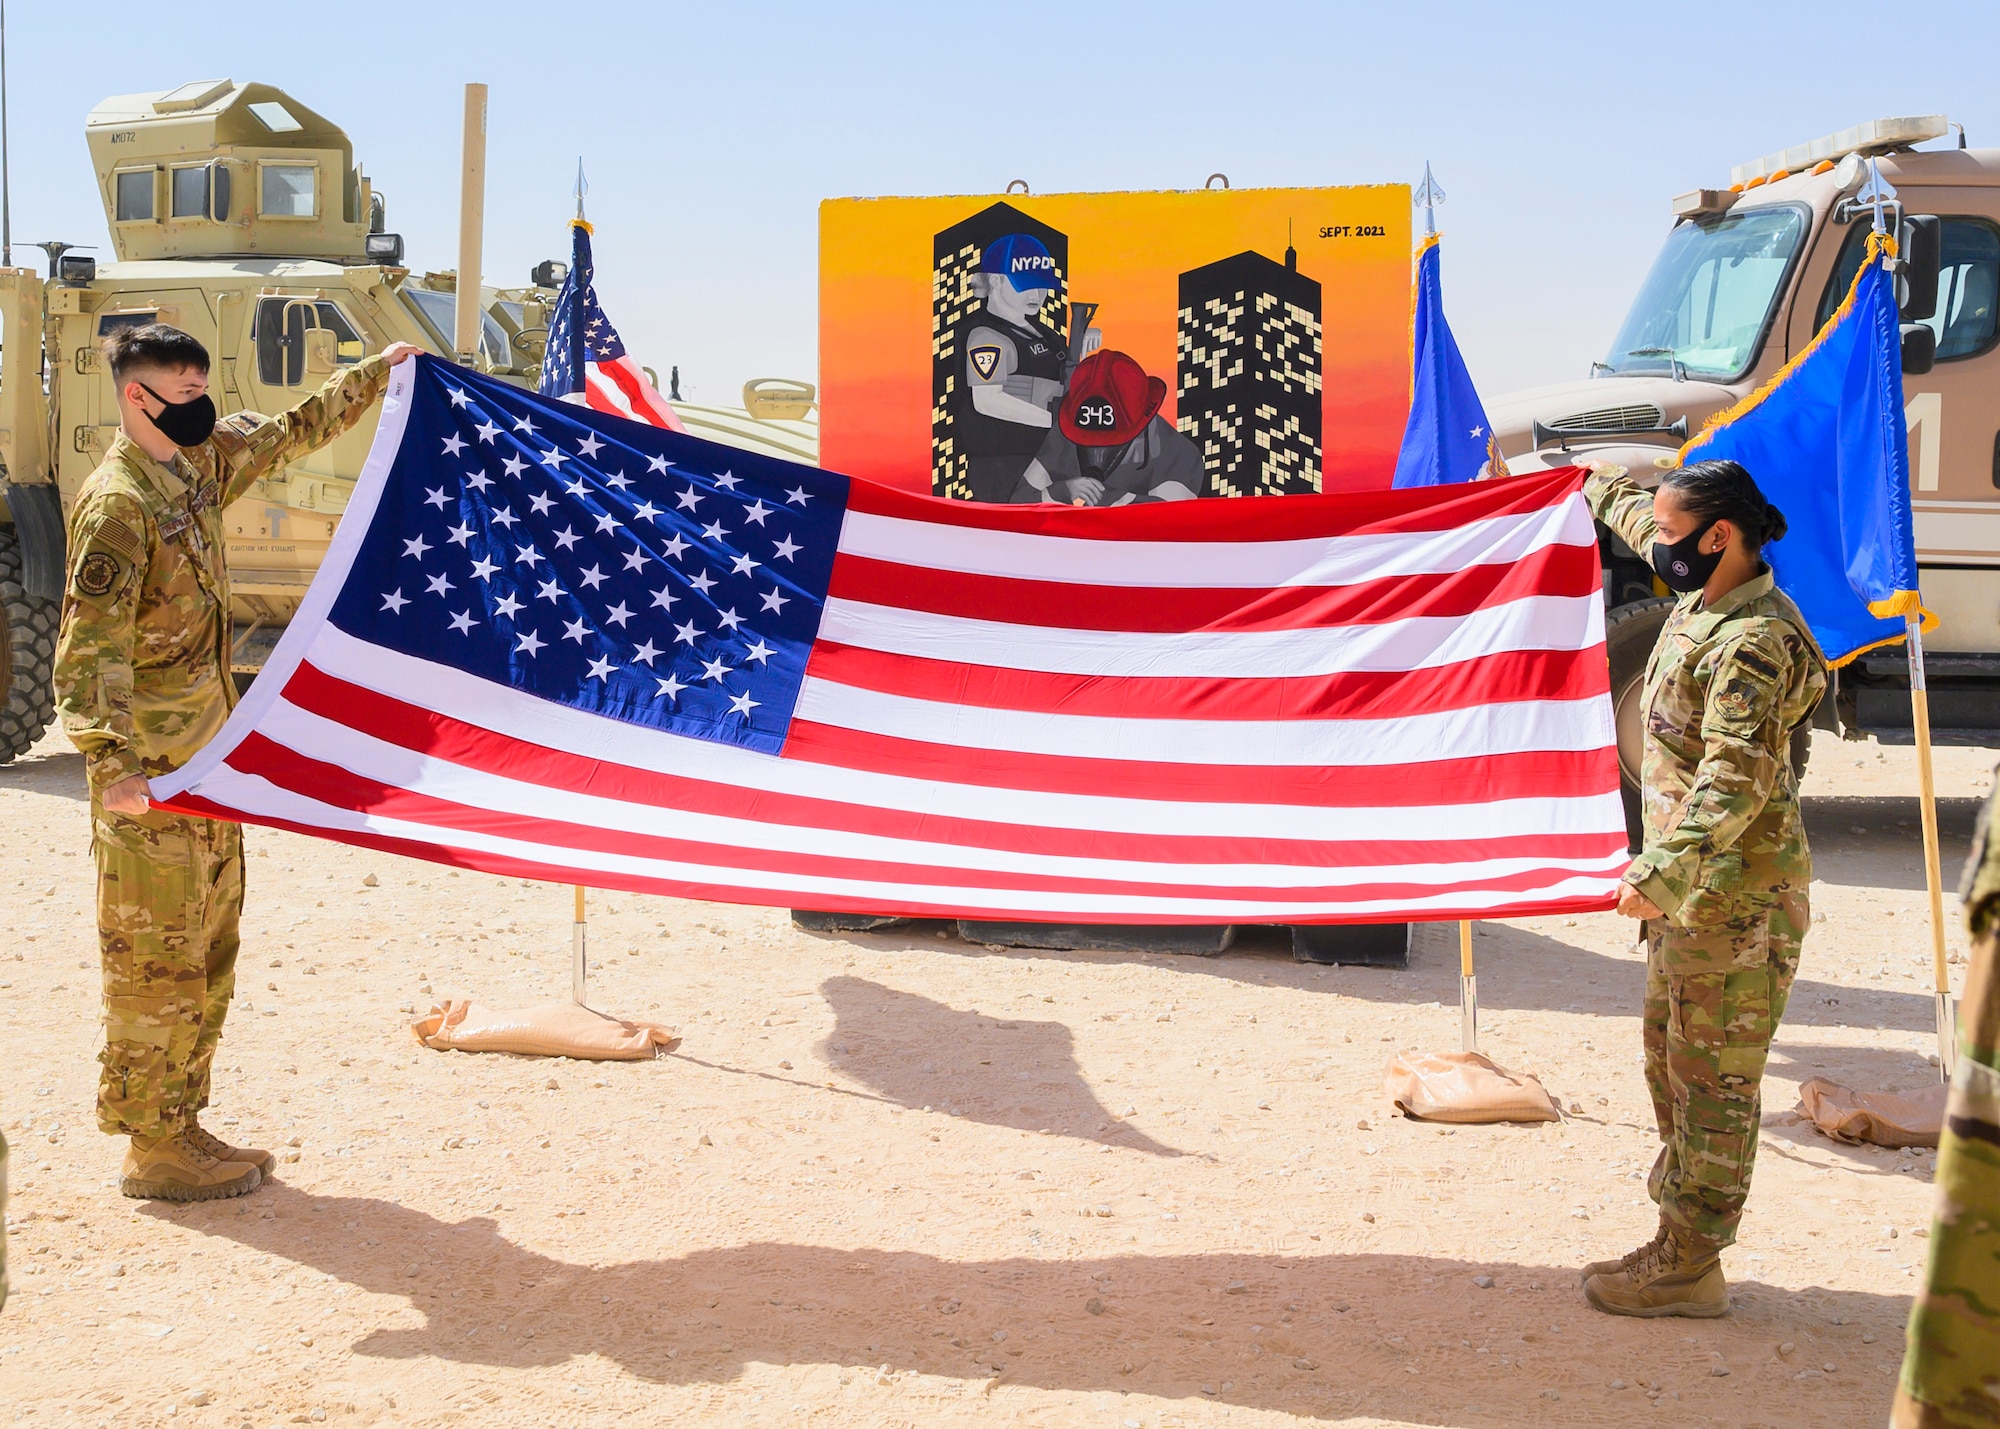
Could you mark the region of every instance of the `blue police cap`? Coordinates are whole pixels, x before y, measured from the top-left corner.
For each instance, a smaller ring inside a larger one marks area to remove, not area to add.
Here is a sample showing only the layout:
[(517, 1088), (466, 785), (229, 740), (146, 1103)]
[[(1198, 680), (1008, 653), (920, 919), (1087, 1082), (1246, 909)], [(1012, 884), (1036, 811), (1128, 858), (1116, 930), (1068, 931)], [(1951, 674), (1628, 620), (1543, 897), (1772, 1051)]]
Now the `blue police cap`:
[(1057, 286), (1056, 264), (1046, 247), (1034, 237), (1023, 234), (1009, 234), (986, 246), (980, 261), (980, 272), (1006, 276), (1017, 290), (1042, 289), (1054, 290)]

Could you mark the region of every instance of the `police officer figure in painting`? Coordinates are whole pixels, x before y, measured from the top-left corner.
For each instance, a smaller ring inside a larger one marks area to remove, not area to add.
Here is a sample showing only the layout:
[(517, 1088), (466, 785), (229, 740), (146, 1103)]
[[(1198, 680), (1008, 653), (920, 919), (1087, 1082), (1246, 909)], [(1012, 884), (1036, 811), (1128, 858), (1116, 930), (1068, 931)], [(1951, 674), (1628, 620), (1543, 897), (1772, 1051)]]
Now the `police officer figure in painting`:
[(1617, 911), (1643, 920), (1649, 951), (1643, 1021), (1645, 1071), (1663, 1147), (1647, 1186), (1661, 1212), (1655, 1239), (1624, 1257), (1584, 1267), (1584, 1294), (1600, 1311), (1637, 1316), (1719, 1316), (1730, 1308), (1719, 1252), (1736, 1239), (1757, 1147), (1761, 1080), (1774, 1031), (1783, 1016), (1809, 917), (1810, 860), (1789, 749), (1827, 685), (1827, 667), (1802, 615), (1776, 585), (1759, 548), (1785, 534), (1785, 519), (1735, 461), (1707, 461), (1671, 471), (1650, 496), (1614, 466), (1596, 469), (1585, 486), (1593, 514), (1636, 551), (1648, 552), (1659, 579), (1681, 596), (1659, 637), (1646, 674), (1642, 850), (1625, 874)]
[(1055, 408), (1062, 394), (1066, 348), (1061, 336), (1041, 319), (1040, 308), (1057, 283), (1054, 259), (1039, 239), (1015, 233), (988, 245), (971, 280), (985, 303), (958, 324), (956, 348), (964, 357), (950, 398), (955, 445), (967, 458), (967, 481), (975, 500), (1006, 503), (1053, 426)]

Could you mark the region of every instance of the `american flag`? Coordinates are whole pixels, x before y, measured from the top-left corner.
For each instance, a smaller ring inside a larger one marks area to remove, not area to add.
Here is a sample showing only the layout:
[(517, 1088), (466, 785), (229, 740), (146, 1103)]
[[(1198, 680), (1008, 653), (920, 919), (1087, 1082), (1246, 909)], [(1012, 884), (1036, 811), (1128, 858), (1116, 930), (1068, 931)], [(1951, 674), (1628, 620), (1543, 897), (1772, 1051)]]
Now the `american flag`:
[(1173, 503), (1130, 509), (978, 506), (903, 492), (546, 401), (428, 357), (397, 368), (367, 468), (304, 606), (222, 734), (154, 793), (181, 811), (260, 823), (511, 876), (792, 908), (1077, 921), (1324, 922), (1500, 916), (1608, 907), (1628, 858), (1615, 762), (1595, 533), (1574, 471), (1435, 490)]
[(599, 306), (594, 290), (594, 266), (590, 243), (590, 226), (580, 218), (572, 223), (573, 249), (571, 265), (557, 299), (545, 349), (539, 390), (543, 395), (586, 405), (596, 410), (678, 432), (685, 430), (676, 412), (626, 350), (619, 335)]

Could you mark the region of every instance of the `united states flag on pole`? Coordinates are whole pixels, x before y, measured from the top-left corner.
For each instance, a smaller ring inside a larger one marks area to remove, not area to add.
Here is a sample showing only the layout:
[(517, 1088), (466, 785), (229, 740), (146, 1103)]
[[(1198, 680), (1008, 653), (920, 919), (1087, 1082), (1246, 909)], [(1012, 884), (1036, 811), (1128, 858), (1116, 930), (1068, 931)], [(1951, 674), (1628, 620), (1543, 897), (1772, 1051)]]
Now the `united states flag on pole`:
[(571, 265), (558, 294), (545, 347), (539, 391), (548, 396), (588, 406), (592, 409), (678, 432), (685, 430), (676, 412), (626, 350), (619, 335), (599, 306), (594, 289), (594, 262), (591, 250), (589, 224), (579, 218), (572, 223), (573, 249)]
[(302, 610), (221, 736), (154, 791), (173, 809), (272, 825), (511, 876), (794, 908), (1083, 921), (1379, 922), (1606, 908), (1626, 862), (1593, 527), (1573, 471), (1439, 490), (1180, 503), (1117, 510), (983, 506), (918, 496), (552, 403), (427, 357), (397, 368), (365, 474)]

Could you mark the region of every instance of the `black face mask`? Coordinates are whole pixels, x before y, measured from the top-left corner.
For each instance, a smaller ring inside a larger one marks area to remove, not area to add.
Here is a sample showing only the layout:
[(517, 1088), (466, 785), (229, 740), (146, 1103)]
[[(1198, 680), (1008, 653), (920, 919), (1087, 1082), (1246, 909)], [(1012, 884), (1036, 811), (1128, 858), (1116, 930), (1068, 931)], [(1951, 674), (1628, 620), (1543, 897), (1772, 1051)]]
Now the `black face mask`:
[(185, 402), (177, 403), (169, 402), (144, 383), (138, 383), (144, 391), (162, 404), (164, 410), (155, 415), (149, 414), (151, 420), (161, 433), (178, 446), (188, 448), (199, 446), (210, 437), (218, 420), (213, 400), (205, 393)]
[(1716, 522), (1711, 520), (1689, 535), (1671, 544), (1655, 541), (1650, 548), (1650, 563), (1662, 582), (1672, 591), (1683, 594), (1701, 590), (1717, 568), (1726, 549), (1704, 554), (1698, 551), (1698, 544)]

